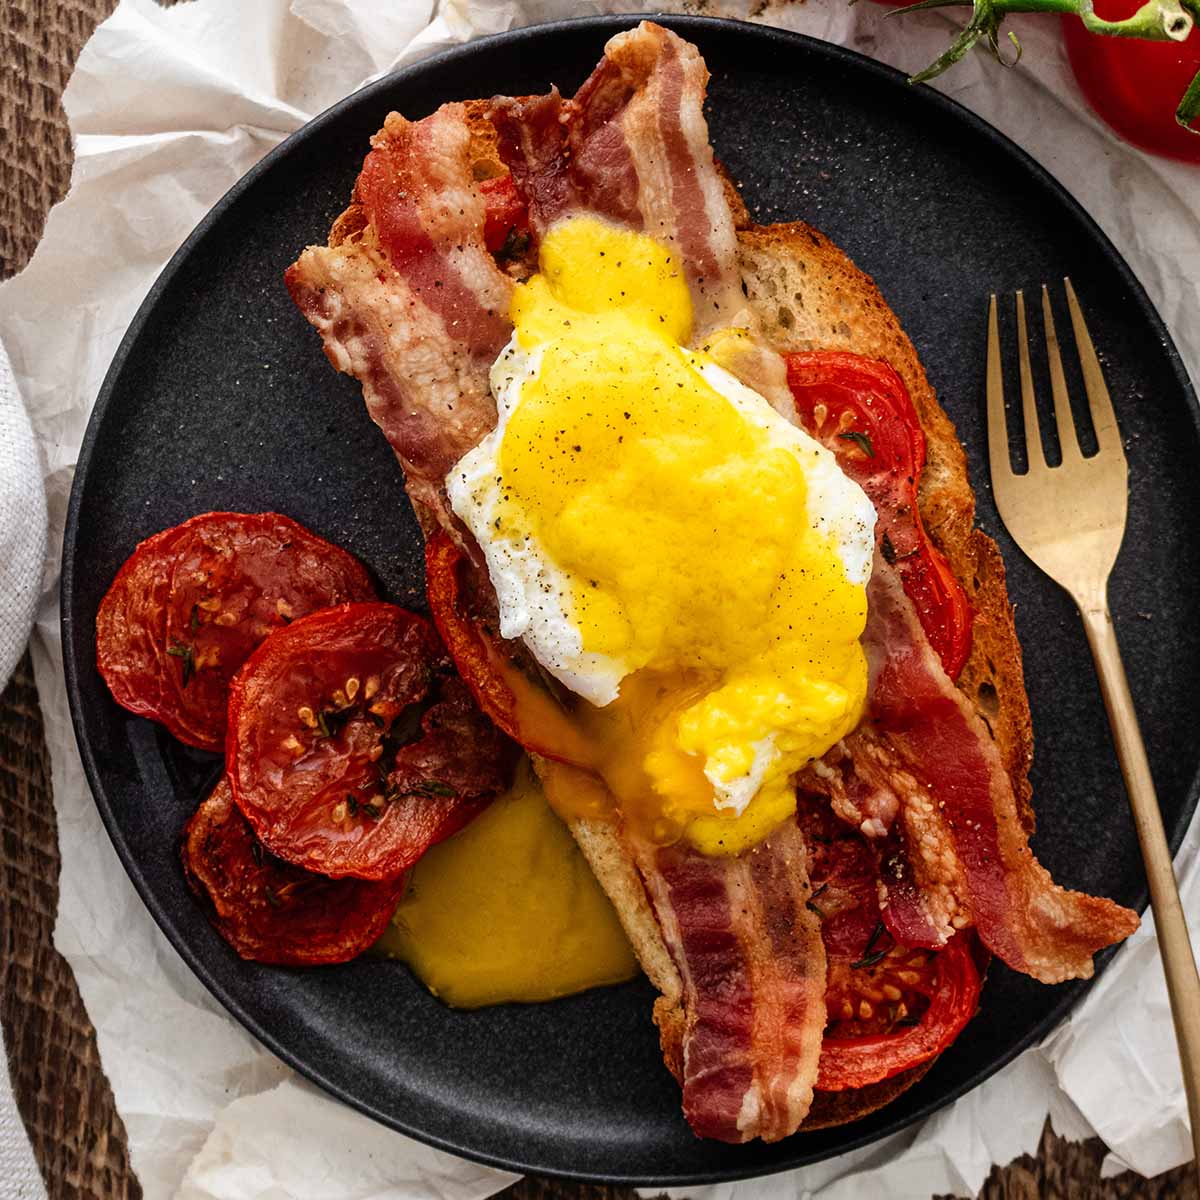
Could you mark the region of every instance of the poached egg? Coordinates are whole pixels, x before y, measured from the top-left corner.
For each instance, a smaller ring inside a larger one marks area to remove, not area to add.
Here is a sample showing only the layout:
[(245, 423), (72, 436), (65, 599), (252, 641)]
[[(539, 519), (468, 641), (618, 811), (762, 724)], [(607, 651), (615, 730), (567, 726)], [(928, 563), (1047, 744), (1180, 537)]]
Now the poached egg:
[(686, 838), (705, 854), (736, 854), (763, 839), (795, 810), (791, 776), (849, 732), (862, 717), (868, 671), (861, 644), (874, 543), (875, 509), (826, 450), (720, 365), (736, 352), (744, 331), (724, 331), (692, 350), (692, 298), (677, 254), (645, 234), (579, 215), (556, 223), (542, 240), (538, 273), (515, 290), (511, 311), (515, 333), (491, 370), (498, 424), (447, 476), (449, 499), (485, 554), (505, 638), (522, 638), (543, 667), (582, 700), (576, 715), (600, 749), (603, 778), (626, 819), (657, 843)]

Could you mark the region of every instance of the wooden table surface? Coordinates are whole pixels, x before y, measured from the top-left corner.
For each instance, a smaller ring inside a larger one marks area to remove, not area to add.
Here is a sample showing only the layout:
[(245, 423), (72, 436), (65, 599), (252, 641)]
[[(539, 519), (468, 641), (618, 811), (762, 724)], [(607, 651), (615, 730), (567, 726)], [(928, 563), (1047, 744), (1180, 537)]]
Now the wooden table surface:
[[(35, 689), (27, 656), (0, 700), (0, 1019), (16, 1097), (51, 1199), (126, 1200), (143, 1194), (130, 1168), (124, 1130), (98, 1056), (94, 1034), (69, 967), (52, 947), (60, 865), (49, 774)], [(72, 152), (59, 100), (75, 58), (95, 25), (115, 7), (115, 0), (0, 0), (0, 279), (20, 271), (34, 250), (50, 206), (66, 192)], [(1184, 1168), (1148, 1181), (1129, 1175), (1101, 1183), (1098, 1174), (1104, 1146), (1097, 1140), (1077, 1145), (1058, 1138), (1046, 1127), (1037, 1156), (994, 1168), (980, 1195), (988, 1200), (1025, 1200), (1037, 1196), (1105, 1200), (1129, 1197), (1200, 1199), (1191, 1171)], [(633, 1196), (630, 1191), (527, 1179), (504, 1194), (509, 1197), (587, 1200)]]

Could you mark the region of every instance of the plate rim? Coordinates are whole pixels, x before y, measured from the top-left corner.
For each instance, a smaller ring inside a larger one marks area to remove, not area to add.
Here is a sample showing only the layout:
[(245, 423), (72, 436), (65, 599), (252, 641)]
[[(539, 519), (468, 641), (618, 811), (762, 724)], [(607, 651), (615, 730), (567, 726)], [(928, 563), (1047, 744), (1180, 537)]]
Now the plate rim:
[[(908, 85), (904, 72), (843, 46), (790, 30), (749, 21), (700, 15), (643, 12), (585, 16), (527, 25), (450, 47), (374, 79), (322, 111), (271, 149), (219, 198), (175, 251), (145, 295), (112, 357), (88, 421), (75, 467), (64, 528), (59, 589), (61, 638), (66, 689), (72, 725), (89, 789), (119, 860), (155, 923), (200, 982), (242, 1027), (279, 1059), (334, 1098), (385, 1126), (436, 1148), (498, 1169), (576, 1181), (644, 1187), (677, 1187), (765, 1177), (831, 1158), (879, 1141), (928, 1118), (984, 1082), (1049, 1033), (1083, 997), (1121, 948), (1116, 946), (1098, 956), (1094, 978), (1059, 985), (1060, 999), (1010, 1048), (958, 1085), (888, 1123), (852, 1136), (835, 1151), (812, 1154), (797, 1153), (786, 1161), (650, 1174), (605, 1174), (525, 1161), (423, 1131), (418, 1125), (375, 1108), (368, 1096), (353, 1095), (286, 1047), (206, 970), (189, 942), (168, 918), (123, 835), (101, 781), (100, 768), (85, 730), (79, 657), (74, 652), (74, 561), (83, 495), (100, 429), (126, 363), (158, 302), (197, 244), (252, 185), (305, 140), (352, 108), (372, 102), (397, 84), (488, 48), (536, 40), (565, 32), (593, 31), (599, 42), (648, 18), (680, 32), (699, 31), (718, 37), (731, 34), (800, 48), (892, 84)], [(1158, 339), (1174, 372), (1194, 426), (1200, 434), (1200, 402), (1169, 330), (1122, 254), (1080, 201), (1047, 169), (1008, 136), (954, 98), (929, 87), (912, 89), (911, 94), (965, 125), (1057, 198), (1100, 244)], [(1173, 857), (1192, 823), (1200, 796), (1200, 769), (1187, 789), (1178, 824), (1168, 840)], [(1148, 907), (1148, 888), (1141, 888), (1133, 905), (1140, 914)]]

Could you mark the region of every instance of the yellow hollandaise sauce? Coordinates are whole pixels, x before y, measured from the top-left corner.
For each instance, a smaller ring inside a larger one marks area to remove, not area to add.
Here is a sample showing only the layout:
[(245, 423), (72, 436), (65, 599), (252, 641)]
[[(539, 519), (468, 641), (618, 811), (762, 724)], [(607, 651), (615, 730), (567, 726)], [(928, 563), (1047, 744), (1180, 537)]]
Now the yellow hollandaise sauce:
[[(795, 811), (792, 775), (850, 731), (861, 718), (868, 673), (862, 644), (875, 515), (866, 497), (826, 451), (722, 367), (746, 344), (744, 331), (722, 331), (699, 350), (687, 349), (694, 318), (690, 291), (674, 252), (643, 234), (579, 216), (554, 225), (541, 243), (539, 273), (516, 289), (511, 310), (516, 337), (492, 370), (500, 417), (497, 429), (447, 476), (452, 502), (483, 548), (498, 597), (505, 636), (522, 636), (546, 669), (582, 698), (574, 710), (596, 751), (595, 767), (625, 818), (658, 843), (685, 838), (706, 854), (736, 854), (762, 840)], [(572, 811), (573, 794), (550, 786), (558, 810)]]
[(377, 952), (405, 961), (429, 990), (453, 1008), (469, 1008), (507, 1002), (540, 1002), (634, 977), (638, 965), (617, 916), (565, 826), (549, 806), (527, 760), (522, 760), (511, 788), (459, 833), (428, 851), (417, 864), (391, 925), (376, 946)]

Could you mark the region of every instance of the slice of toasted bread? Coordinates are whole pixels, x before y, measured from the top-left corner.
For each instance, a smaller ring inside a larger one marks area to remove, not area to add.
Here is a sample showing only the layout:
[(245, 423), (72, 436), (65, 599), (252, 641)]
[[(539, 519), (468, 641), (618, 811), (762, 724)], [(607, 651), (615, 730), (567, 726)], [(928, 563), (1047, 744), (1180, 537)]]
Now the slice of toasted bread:
[[(738, 232), (740, 269), (746, 293), (756, 308), (766, 340), (781, 353), (813, 349), (845, 350), (888, 362), (907, 384), (927, 439), (927, 463), (920, 482), (919, 501), (923, 522), (969, 596), (974, 612), (973, 648), (958, 682), (990, 727), (1010, 775), (1024, 824), (1032, 831), (1033, 819), (1027, 775), (1032, 753), (1032, 731), (1020, 651), (1006, 589), (1004, 568), (996, 543), (974, 527), (974, 495), (968, 479), (965, 454), (949, 418), (939, 404), (910, 341), (871, 278), (820, 232), (802, 223), (754, 226), (731, 178), (723, 176)], [(666, 1066), (681, 1079), (685, 1023), (681, 980), (640, 879), (613, 824), (597, 820), (575, 820), (569, 827), (617, 912), (642, 967), (660, 995), (653, 1010)], [(803, 1128), (821, 1128), (857, 1119), (889, 1103), (926, 1073), (931, 1062), (867, 1088), (818, 1095)], [(470, 134), (474, 178), (485, 179), (504, 174), (485, 100), (473, 100), (463, 105)], [(367, 221), (356, 197), (332, 225), (329, 242), (333, 246), (362, 237)]]

